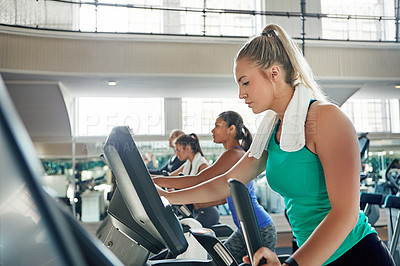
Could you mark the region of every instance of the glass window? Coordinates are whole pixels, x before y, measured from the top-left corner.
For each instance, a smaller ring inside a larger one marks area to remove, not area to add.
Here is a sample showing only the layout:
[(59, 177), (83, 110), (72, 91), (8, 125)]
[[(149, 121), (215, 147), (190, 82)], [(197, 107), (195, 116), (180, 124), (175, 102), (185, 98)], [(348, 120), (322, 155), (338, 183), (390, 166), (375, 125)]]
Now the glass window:
[(128, 8), (121, 7), (103, 6), (97, 6), (97, 31), (102, 32), (128, 32), (128, 28), (129, 24), (128, 25), (129, 17)]
[[(162, 11), (154, 9), (134, 8), (127, 7), (133, 5), (138, 7), (151, 6), (162, 7), (162, 0), (147, 0), (138, 1), (122, 0), (101, 0), (97, 1), (100, 5), (86, 4), (82, 4), (80, 8), (80, 31), (87, 31), (112, 32), (128, 32), (161, 33), (162, 21)], [(102, 4), (112, 4), (123, 5), (121, 6), (115, 6), (101, 5)], [(85, 1), (89, 3), (94, 1)]]
[(82, 5), (80, 8), (80, 13), (79, 18), (80, 18), (79, 22), (79, 26), (81, 31), (96, 31), (96, 10), (94, 5)]
[(180, 33), (188, 34), (199, 35), (203, 34), (204, 27), (203, 26), (203, 22), (204, 18), (202, 13), (200, 12), (180, 12), (179, 16), (184, 23), (180, 23)]
[[(237, 0), (231, 1), (219, 1), (211, 0), (203, 1), (187, 0), (173, 1), (151, 0), (134, 1), (128, 0), (98, 0), (96, 5), (92, 4), (82, 4), (80, 7), (80, 18), (79, 23), (81, 31), (116, 32), (152, 33), (163, 34), (177, 34), (210, 35), (249, 36), (254, 34), (254, 30), (255, 17), (251, 14), (225, 13), (224, 9), (235, 10), (254, 10), (256, 2), (252, 1), (245, 2)], [(207, 8), (205, 13), (203, 13), (203, 7)], [(115, 4), (120, 6), (110, 6), (110, 4)], [(87, 3), (94, 3), (92, 0)]]
[(214, 128), (215, 121), (217, 117), (221, 112), (230, 110), (238, 112), (242, 117), (247, 128), (253, 133), (255, 133), (258, 125), (260, 123), (263, 116), (262, 114), (257, 115), (252, 112), (252, 110), (245, 105), (242, 100), (233, 98), (229, 99), (213, 98), (182, 98), (182, 120), (183, 118), (182, 127), (184, 132), (200, 134), (210, 134), (212, 129)]
[(78, 111), (78, 126), (77, 130), (78, 136), (107, 136), (110, 132), (112, 128), (116, 126), (127, 125), (132, 129), (134, 134), (139, 135), (162, 135), (164, 132), (164, 107), (162, 98), (116, 98), (88, 97), (83, 97), (78, 99), (77, 107)]
[(131, 8), (129, 11), (128, 24), (129, 22), (129, 32), (146, 33), (162, 33), (162, 25), (163, 15), (162, 11), (158, 10), (142, 9), (135, 9)]
[(357, 132), (381, 132), (400, 133), (399, 112), (399, 100), (395, 99), (390, 100), (388, 99), (355, 99), (353, 100), (349, 100), (340, 108), (343, 110), (353, 123)]
[[(394, 1), (390, 0), (336, 0), (338, 1), (321, 0), (321, 13), (328, 14), (328, 18), (322, 18), (322, 37), (328, 39), (370, 40), (395, 41), (394, 5)], [(366, 16), (376, 16), (376, 19), (366, 18)], [(354, 16), (365, 17), (363, 18), (354, 19)], [(347, 18), (350, 14), (353, 18)], [(386, 17), (383, 19), (379, 19), (379, 17)], [(334, 18), (339, 16), (343, 18)]]

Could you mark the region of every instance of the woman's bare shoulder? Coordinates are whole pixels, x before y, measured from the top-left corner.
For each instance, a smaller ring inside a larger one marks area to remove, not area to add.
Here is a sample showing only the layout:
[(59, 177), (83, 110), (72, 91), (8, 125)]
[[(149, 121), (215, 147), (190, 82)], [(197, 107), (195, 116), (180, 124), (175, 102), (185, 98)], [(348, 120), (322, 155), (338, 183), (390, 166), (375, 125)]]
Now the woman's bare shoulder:
[(245, 151), (241, 149), (237, 148), (233, 148), (226, 150), (221, 154), (216, 162), (224, 163), (229, 162), (235, 162), (239, 160), (245, 153)]
[[(315, 137), (319, 136), (319, 137), (323, 138), (330, 137), (333, 135), (338, 134), (338, 132), (347, 132), (347, 134), (353, 135), (355, 131), (353, 125), (351, 121), (347, 116), (337, 105), (330, 103), (320, 102), (316, 102), (314, 106), (314, 103), (310, 108), (309, 114), (307, 118), (308, 130), (315, 128)], [(311, 122), (315, 121), (315, 123)]]
[(317, 153), (317, 147), (315, 146), (318, 139), (323, 140), (330, 137), (331, 134), (336, 134), (339, 130), (343, 130), (345, 128), (351, 130), (353, 126), (350, 120), (340, 109), (337, 105), (327, 102), (323, 102), (317, 101), (312, 104), (307, 115), (306, 126), (306, 144), (312, 152)]
[(314, 111), (321, 112), (321, 111), (326, 112), (338, 110), (340, 110), (340, 109), (337, 105), (330, 102), (316, 101), (310, 106), (310, 111)]
[(243, 149), (239, 148), (232, 148), (227, 150), (222, 154), (225, 154), (226, 153), (230, 155), (235, 154), (243, 155), (246, 152)]
[(307, 115), (307, 122), (317, 122), (326, 121), (335, 122), (335, 119), (340, 119), (338, 120), (347, 119), (347, 117), (341, 110), (338, 106), (332, 103), (328, 102), (315, 101), (310, 107), (309, 111)]

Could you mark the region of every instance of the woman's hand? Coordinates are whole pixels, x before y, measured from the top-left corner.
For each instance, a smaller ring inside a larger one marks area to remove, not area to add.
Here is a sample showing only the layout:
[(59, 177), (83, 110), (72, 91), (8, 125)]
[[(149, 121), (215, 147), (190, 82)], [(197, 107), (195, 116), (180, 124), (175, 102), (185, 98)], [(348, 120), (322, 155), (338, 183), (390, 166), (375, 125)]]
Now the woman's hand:
[[(254, 265), (259, 265), (259, 261), (263, 258), (267, 261), (267, 263), (261, 265), (276, 266), (281, 266), (281, 264), (276, 253), (265, 247), (260, 247), (256, 252), (253, 257)], [(243, 257), (243, 261), (248, 264), (250, 264), (250, 260), (248, 256), (244, 256), (246, 257)]]

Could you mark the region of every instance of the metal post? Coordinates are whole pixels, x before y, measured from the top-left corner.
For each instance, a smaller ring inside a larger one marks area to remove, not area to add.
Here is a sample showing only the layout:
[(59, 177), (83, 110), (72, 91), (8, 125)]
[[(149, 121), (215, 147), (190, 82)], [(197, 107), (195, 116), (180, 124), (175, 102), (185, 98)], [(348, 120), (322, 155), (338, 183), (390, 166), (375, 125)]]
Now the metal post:
[(302, 51), (304, 57), (305, 55), (305, 34), (306, 36), (305, 29), (305, 20), (306, 6), (306, 2), (305, 0), (301, 0), (301, 12), (302, 30), (301, 34), (302, 36)]
[(76, 169), (76, 142), (75, 135), (76, 137), (77, 116), (78, 112), (77, 111), (77, 99), (73, 98), (71, 106), (72, 116), (71, 122), (72, 126), (71, 130), (72, 142), (72, 152), (71, 156), (72, 164), (72, 181), (73, 191), (72, 208), (74, 217), (77, 218), (76, 205), (75, 199), (76, 197), (76, 177), (75, 173)]
[(399, 36), (399, 27), (400, 21), (399, 23), (400, 19), (400, 0), (397, 0), (395, 3), (396, 7), (395, 5), (395, 15), (396, 23), (395, 21), (396, 27), (396, 34), (395, 38), (396, 42), (399, 42), (400, 41)]
[(98, 32), (98, 0), (94, 0), (95, 4), (95, 16), (96, 14), (95, 19), (95, 32)]
[(203, 3), (203, 34), (205, 37), (206, 33), (206, 0), (204, 0)]
[(392, 237), (389, 250), (390, 250), (391, 255), (394, 257), (397, 246), (398, 241), (400, 233), (400, 220), (399, 222), (400, 216), (400, 210), (399, 210), (396, 221), (396, 223)]
[(75, 166), (76, 158), (75, 153), (76, 155), (76, 148), (75, 139), (73, 136), (72, 141), (72, 181), (73, 191), (72, 208), (74, 217), (76, 218), (76, 202), (75, 204), (76, 188), (75, 171), (76, 170)]

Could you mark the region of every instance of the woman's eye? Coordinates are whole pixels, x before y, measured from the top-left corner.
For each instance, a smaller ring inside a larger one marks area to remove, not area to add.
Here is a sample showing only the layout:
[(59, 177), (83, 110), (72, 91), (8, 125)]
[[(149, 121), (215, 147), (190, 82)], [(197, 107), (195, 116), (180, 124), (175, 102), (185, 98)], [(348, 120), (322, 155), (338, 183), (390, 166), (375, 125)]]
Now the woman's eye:
[(249, 81), (243, 83), (244, 86), (248, 86), (249, 82)]

